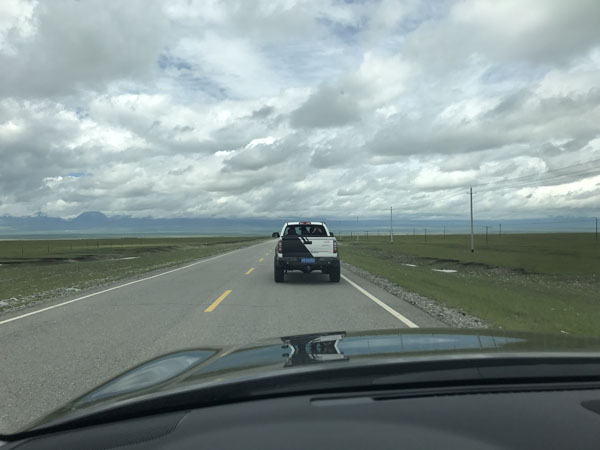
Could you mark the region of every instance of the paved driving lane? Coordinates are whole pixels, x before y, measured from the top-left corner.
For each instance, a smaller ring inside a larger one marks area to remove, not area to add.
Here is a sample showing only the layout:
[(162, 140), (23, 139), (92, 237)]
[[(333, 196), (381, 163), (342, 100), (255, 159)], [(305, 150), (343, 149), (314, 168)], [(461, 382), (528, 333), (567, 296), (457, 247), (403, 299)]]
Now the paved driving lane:
[[(324, 331), (378, 329), (408, 326), (344, 279), (337, 283), (329, 283), (327, 275), (294, 273), (287, 274), (285, 283), (277, 284), (273, 281), (273, 255), (274, 241), (269, 241), (191, 266), (8, 322), (17, 314), (0, 316), (0, 432), (11, 432), (136, 364), (166, 352), (185, 348), (212, 345), (244, 344), (261, 338)], [(443, 325), (422, 311), (404, 302), (354, 274), (342, 273), (349, 279), (405, 318), (421, 327), (438, 327)]]

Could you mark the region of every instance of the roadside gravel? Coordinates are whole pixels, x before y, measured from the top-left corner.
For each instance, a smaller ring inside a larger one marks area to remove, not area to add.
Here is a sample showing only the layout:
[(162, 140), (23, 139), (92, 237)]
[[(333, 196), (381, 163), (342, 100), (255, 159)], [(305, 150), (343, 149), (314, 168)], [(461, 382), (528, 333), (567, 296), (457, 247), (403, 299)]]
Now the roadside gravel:
[(374, 275), (363, 269), (352, 265), (348, 263), (342, 262), (342, 267), (366, 279), (403, 300), (421, 309), (437, 319), (451, 327), (462, 328), (488, 328), (489, 324), (482, 320), (463, 311), (443, 305), (436, 301), (413, 292), (410, 292), (384, 278)]

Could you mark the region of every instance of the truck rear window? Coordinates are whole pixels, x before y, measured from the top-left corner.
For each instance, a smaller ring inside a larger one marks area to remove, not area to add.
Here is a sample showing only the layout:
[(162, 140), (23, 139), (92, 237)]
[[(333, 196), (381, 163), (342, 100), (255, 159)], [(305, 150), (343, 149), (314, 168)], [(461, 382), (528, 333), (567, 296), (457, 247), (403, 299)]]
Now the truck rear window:
[(284, 236), (327, 236), (327, 234), (324, 227), (320, 225), (290, 225), (285, 228)]

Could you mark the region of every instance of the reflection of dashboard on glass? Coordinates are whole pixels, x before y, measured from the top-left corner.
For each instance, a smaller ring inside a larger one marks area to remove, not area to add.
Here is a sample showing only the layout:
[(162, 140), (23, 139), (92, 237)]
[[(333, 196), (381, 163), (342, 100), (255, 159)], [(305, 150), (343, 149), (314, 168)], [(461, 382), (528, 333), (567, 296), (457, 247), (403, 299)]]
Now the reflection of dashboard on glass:
[(207, 408), (194, 408), (103, 424), (97, 424), (63, 432), (57, 432), (8, 444), (6, 450), (48, 450), (74, 448), (161, 450), (212, 448), (311, 449), (452, 449), (468, 450), (495, 449), (597, 449), (600, 441), (600, 417), (592, 402), (599, 403), (597, 387), (576, 389), (574, 384), (567, 389), (545, 390), (523, 385), (518, 388), (498, 386), (493, 390), (480, 387), (462, 391), (443, 388), (439, 391), (424, 390), (348, 393), (283, 396), (258, 400), (228, 403)]
[(346, 332), (334, 332), (336, 333), (302, 335), (286, 337), (281, 338), (285, 348), (289, 350), (287, 354), (287, 360), (284, 366), (286, 367), (345, 360), (349, 359), (339, 349), (338, 344), (345, 336)]

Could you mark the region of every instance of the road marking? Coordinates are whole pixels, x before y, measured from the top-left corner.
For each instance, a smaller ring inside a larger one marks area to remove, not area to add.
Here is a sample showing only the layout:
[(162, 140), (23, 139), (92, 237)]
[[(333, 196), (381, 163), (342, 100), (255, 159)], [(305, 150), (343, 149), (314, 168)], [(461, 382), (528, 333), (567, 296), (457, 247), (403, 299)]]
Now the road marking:
[(73, 303), (95, 296), (118, 289), (125, 287), (162, 276), (200, 264), (214, 260), (243, 250), (265, 244), (261, 242), (261, 243), (235, 250), (198, 261), (188, 265), (137, 280), (132, 281), (97, 292), (51, 306), (34, 311), (2, 321), (0, 321), (0, 325), (15, 321), (27, 317), (63, 306)]
[(341, 277), (351, 285), (370, 299), (409, 327), (412, 328), (420, 328), (416, 324), (401, 314), (373, 295), (361, 287), (345, 276), (341, 274)]
[(223, 294), (208, 307), (205, 311), (206, 312), (211, 312), (228, 296), (232, 291), (230, 290), (226, 290)]
[(245, 275), (249, 275), (253, 270), (254, 272), (254, 268), (253, 267), (249, 269), (245, 274)]
[(259, 262), (263, 262), (264, 260), (264, 258), (260, 258), (259, 261)]

